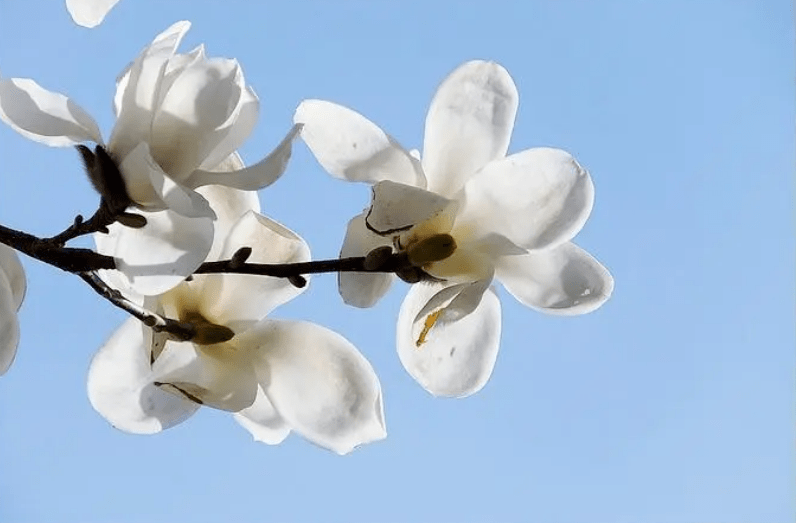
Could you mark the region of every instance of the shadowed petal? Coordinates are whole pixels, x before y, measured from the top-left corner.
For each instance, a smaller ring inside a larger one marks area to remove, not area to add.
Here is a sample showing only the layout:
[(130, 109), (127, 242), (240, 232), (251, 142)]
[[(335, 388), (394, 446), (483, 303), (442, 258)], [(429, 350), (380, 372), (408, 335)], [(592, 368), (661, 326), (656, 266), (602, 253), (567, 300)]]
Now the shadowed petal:
[(418, 161), (414, 158), (390, 136), (383, 131), (375, 124), (358, 113), (340, 105), (321, 100), (305, 100), (297, 107), (293, 121), (304, 126), (301, 132), (302, 138), (325, 170), (336, 177), (347, 180), (373, 183), (382, 180), (389, 180), (414, 186), (425, 187), (425, 181)]
[[(373, 307), (389, 289), (394, 278), (392, 273), (338, 272), (338, 279), (339, 291), (345, 303), (354, 306), (364, 308)], [(346, 234), (340, 254), (340, 258), (366, 256), (371, 250), (392, 243), (387, 239), (374, 233), (368, 229), (365, 223), (366, 211), (350, 220), (348, 224)]]
[[(214, 236), (213, 245), (207, 257), (208, 262), (222, 259), (222, 250), (229, 233), (241, 217), (250, 211), (259, 212), (260, 204), (257, 193), (253, 191), (244, 191), (219, 185), (210, 185), (196, 189), (209, 203), (217, 218), (214, 223)], [(237, 158), (237, 152), (229, 158)], [(239, 159), (235, 159), (234, 163), (238, 165)], [(230, 159), (219, 165), (224, 165)]]
[[(195, 61), (183, 69), (163, 96), (161, 102), (152, 116), (151, 137), (151, 152), (158, 164), (177, 181), (181, 182), (204, 162), (211, 152), (226, 138), (239, 113), (241, 97), (244, 91), (243, 76), (236, 60), (215, 58)], [(236, 149), (232, 148), (219, 157), (219, 162)]]
[[(445, 286), (438, 284), (414, 284), (404, 300), (399, 313), (397, 329), (397, 346), (399, 357), (405, 369), (425, 390), (437, 396), (466, 397), (478, 391), (486, 384), (493, 370), (499, 347), (501, 327), (501, 310), (499, 300), (491, 288), (485, 290), (476, 306), (472, 308), (472, 302), (478, 293), (471, 292), (458, 302), (454, 304), (460, 292), (445, 292)], [(451, 304), (453, 308), (450, 314), (443, 308)], [(445, 321), (446, 316), (453, 321)], [(463, 290), (469, 287), (459, 287)], [(473, 309), (465, 315), (468, 309)]]
[(0, 119), (20, 134), (27, 138), (49, 146), (60, 147), (71, 146), (88, 141), (102, 144), (102, 139), (98, 126), (92, 117), (70, 99), (64, 95), (46, 90), (31, 79), (14, 78), (0, 80)]
[(507, 71), (499, 64), (477, 60), (465, 63), (452, 72), (440, 85), (432, 101), (426, 119), (422, 166), (427, 176), (428, 189), (451, 198), (461, 188), (468, 178), (489, 162), (505, 156), (510, 139), (518, 104), (518, 93), (513, 81)]
[(126, 432), (145, 434), (156, 433), (180, 423), (188, 418), (199, 408), (198, 404), (164, 391), (154, 385), (148, 350), (144, 346), (143, 326), (136, 318), (128, 318), (95, 355), (90, 366), (87, 386), (89, 399), (93, 408), (115, 427)]
[(208, 218), (188, 218), (167, 210), (158, 212), (136, 211), (147, 219), (147, 225), (138, 229), (130, 228), (114, 222), (109, 228), (109, 234), (97, 242), (98, 252), (115, 257), (118, 271), (123, 277), (118, 280), (124, 284), (118, 289), (125, 292), (128, 288), (138, 294), (146, 296), (164, 293), (181, 282), (189, 275), (205, 260), (213, 242), (213, 221)]
[(18, 345), (20, 332), (17, 314), (17, 307), (12, 287), (4, 271), (0, 270), (0, 376), (6, 373), (15, 359)]
[(504, 286), (520, 303), (545, 313), (563, 315), (575, 315), (588, 313), (600, 307), (612, 294), (614, 282), (609, 272), (595, 259), (575, 244), (567, 242), (555, 248), (531, 252), (524, 255), (503, 257), (498, 260), (496, 268), (496, 276)]
[(158, 100), (158, 95), (166, 68), (180, 42), (190, 27), (190, 22), (181, 21), (172, 25), (160, 34), (147, 46), (142, 51), (130, 67), (129, 71), (117, 84), (117, 93), (114, 99), (119, 109), (116, 122), (109, 143), (109, 150), (118, 158), (123, 158), (140, 142), (148, 142), (150, 138), (152, 116)]
[(253, 89), (244, 85), (241, 76), (241, 92), (237, 107), (232, 114), (224, 137), (208, 155), (199, 167), (212, 172), (223, 172), (216, 167), (219, 163), (239, 149), (250, 135), (256, 125), (259, 114), (259, 101)]
[(366, 224), (370, 230), (379, 234), (386, 235), (408, 230), (414, 227), (419, 226), (424, 229), (423, 233), (444, 233), (450, 231), (458, 204), (454, 201), (424, 189), (389, 181), (383, 181), (375, 184), (372, 189), (372, 202), (366, 217)]
[(594, 199), (594, 188), (589, 174), (565, 151), (548, 148), (535, 148), (526, 150), (489, 164), (466, 183), (464, 189), (465, 193), (464, 204), (457, 219), (457, 226), (470, 227), (482, 235), (497, 233), (504, 236), (520, 247), (529, 250), (553, 247), (569, 240), (579, 232), (590, 214)]
[(257, 389), (257, 380), (248, 355), (225, 342), (209, 345), (195, 345), (190, 342), (170, 342), (166, 343), (164, 349), (153, 366), (153, 371), (157, 385), (163, 390), (198, 403), (218, 409), (233, 412), (237, 412), (251, 406), (255, 400)]
[(251, 166), (223, 173), (216, 171), (196, 170), (186, 179), (186, 184), (191, 187), (198, 187), (213, 184), (218, 184), (245, 190), (258, 190), (273, 184), (284, 172), (292, 153), (292, 144), (300, 129), (301, 125), (294, 125), (288, 133), (273, 151), (265, 158)]
[[(201, 314), (215, 323), (233, 328), (235, 322), (256, 322), (265, 317), (270, 311), (301, 293), (306, 287), (298, 288), (287, 279), (256, 275), (224, 273), (202, 276), (203, 288), (199, 303)], [(310, 257), (309, 247), (301, 237), (282, 225), (266, 217), (250, 211), (242, 217), (229, 233), (221, 253), (221, 259), (228, 259), (242, 247), (249, 247), (253, 250), (247, 261), (251, 263), (294, 263), (308, 261)]]
[(294, 430), (313, 443), (341, 454), (347, 453), (360, 445), (382, 439), (386, 436), (380, 387), (377, 376), (368, 362), (351, 343), (336, 333), (310, 322), (265, 320), (241, 336), (237, 343), (257, 351), (256, 368), (260, 383), (274, 407)]
[(14, 305), (16, 311), (20, 308), (26, 293), (27, 284), (24, 269), (15, 250), (5, 245), (0, 244), (0, 271), (5, 273), (11, 290)]
[(233, 415), (234, 419), (242, 426), (253, 436), (254, 440), (270, 445), (276, 445), (281, 443), (290, 433), (290, 427), (275, 409), (261, 387), (258, 386), (257, 396), (253, 405)]

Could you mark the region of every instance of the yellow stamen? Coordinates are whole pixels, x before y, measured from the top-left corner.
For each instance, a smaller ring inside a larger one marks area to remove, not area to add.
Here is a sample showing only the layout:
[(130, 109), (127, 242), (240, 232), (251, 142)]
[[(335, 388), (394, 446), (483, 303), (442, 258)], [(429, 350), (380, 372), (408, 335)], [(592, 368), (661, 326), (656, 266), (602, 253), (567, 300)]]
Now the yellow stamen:
[(442, 312), (442, 309), (428, 315), (425, 320), (423, 329), (420, 334), (416, 342), (416, 347), (419, 349), (422, 344), (426, 342), (426, 337), (431, 329), (434, 325)]

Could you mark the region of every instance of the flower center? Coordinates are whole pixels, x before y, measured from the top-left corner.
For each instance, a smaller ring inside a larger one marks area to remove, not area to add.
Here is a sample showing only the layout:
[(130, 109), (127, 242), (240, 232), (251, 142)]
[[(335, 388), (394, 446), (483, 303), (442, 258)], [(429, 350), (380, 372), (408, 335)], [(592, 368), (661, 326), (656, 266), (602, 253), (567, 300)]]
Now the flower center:
[(413, 242), (408, 245), (405, 249), (410, 263), (417, 267), (422, 267), (428, 264), (446, 259), (453, 254), (457, 246), (455, 239), (450, 234), (445, 233), (441, 234), (435, 234)]
[(209, 321), (196, 311), (191, 311), (180, 315), (180, 321), (189, 323), (196, 329), (196, 333), (190, 341), (195, 344), (200, 345), (210, 345), (225, 342), (233, 338), (235, 334), (231, 329), (225, 326), (215, 324)]

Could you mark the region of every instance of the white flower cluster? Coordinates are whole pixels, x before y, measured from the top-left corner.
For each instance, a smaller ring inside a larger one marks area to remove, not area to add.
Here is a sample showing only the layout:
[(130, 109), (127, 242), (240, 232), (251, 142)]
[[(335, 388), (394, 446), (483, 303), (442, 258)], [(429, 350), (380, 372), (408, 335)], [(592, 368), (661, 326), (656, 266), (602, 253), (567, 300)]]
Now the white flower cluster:
[[(310, 261), (309, 247), (295, 232), (261, 214), (256, 191), (273, 183), (286, 169), (294, 139), (300, 136), (325, 170), (335, 177), (372, 184), (372, 203), (349, 222), (340, 257), (363, 256), (376, 269), (382, 256), (400, 256), (407, 264), (394, 272), (339, 272), (339, 289), (345, 303), (359, 307), (375, 306), (396, 276), (412, 284), (398, 316), (397, 347), (401, 362), (417, 382), (434, 395), (462, 397), (478, 391), (488, 381), (498, 353), (502, 310), (492, 283), (496, 280), (523, 305), (551, 314), (582, 314), (600, 307), (612, 293), (613, 281), (605, 267), (571, 241), (584, 225), (595, 198), (590, 175), (564, 150), (538, 147), (507, 155), (519, 93), (506, 69), (493, 62), (473, 61), (461, 65), (443, 81), (433, 98), (426, 119), (422, 154), (407, 150), (372, 122), (350, 109), (320, 99), (301, 102), (283, 141), (260, 162), (245, 168), (236, 151), (254, 129), (260, 104), (235, 60), (207, 57), (202, 45), (185, 54), (176, 51), (190, 24), (180, 21), (159, 34), (119, 76), (113, 103), (117, 120), (107, 143), (94, 120), (72, 100), (21, 77), (0, 79), (0, 119), (23, 136), (50, 146), (78, 146), (89, 172), (109, 164), (118, 174), (124, 196), (116, 203), (120, 219), (95, 236), (97, 252), (115, 258), (116, 269), (99, 273), (106, 283), (139, 307), (192, 326), (196, 334), (186, 342), (133, 318), (125, 321), (93, 358), (88, 377), (88, 395), (94, 408), (118, 429), (135, 433), (155, 433), (184, 421), (203, 405), (228, 412), (260, 442), (278, 444), (293, 430), (318, 445), (342, 453), (386, 436), (380, 382), (367, 360), (343, 336), (310, 322), (271, 319), (269, 313), (304, 290), (287, 279), (249, 274), (193, 274), (203, 262), (231, 259), (242, 247), (251, 249), (247, 262), (279, 264)], [(25, 292), (25, 277), (15, 251), (0, 244), (0, 373), (6, 372), (14, 357), (19, 337), (17, 314)], [(74, 21), (89, 27), (97, 25), (117, 1), (66, 0)], [(114, 199), (99, 174), (94, 181), (106, 201)]]

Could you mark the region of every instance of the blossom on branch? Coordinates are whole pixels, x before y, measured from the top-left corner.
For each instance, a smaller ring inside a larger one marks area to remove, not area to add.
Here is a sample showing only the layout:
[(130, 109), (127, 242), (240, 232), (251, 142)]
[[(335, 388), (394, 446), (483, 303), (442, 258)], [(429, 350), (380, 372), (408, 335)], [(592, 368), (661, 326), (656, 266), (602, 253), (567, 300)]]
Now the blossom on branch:
[[(442, 82), (432, 101), (426, 119), (423, 157), (407, 151), (393, 138), (357, 112), (327, 101), (306, 100), (297, 108), (293, 122), (302, 125), (301, 136), (322, 166), (336, 178), (373, 184), (371, 206), (349, 222), (340, 256), (361, 256), (387, 246), (406, 255), (417, 270), (398, 275), (413, 284), (402, 304), (397, 325), (397, 350), (404, 367), (426, 390), (436, 395), (463, 397), (481, 390), (491, 374), (497, 356), (501, 327), (501, 305), (491, 284), (495, 277), (521, 304), (546, 313), (568, 315), (592, 312), (607, 300), (613, 289), (613, 278), (601, 264), (570, 240), (580, 231), (591, 211), (594, 197), (591, 177), (567, 151), (550, 148), (533, 148), (506, 156), (518, 105), (518, 92), (507, 70), (494, 62), (472, 61), (461, 65)], [(373, 306), (389, 288), (394, 275), (374, 273), (340, 274), (339, 288), (345, 303), (361, 307)]]
[[(253, 90), (245, 84), (242, 71), (236, 59), (206, 58), (203, 45), (186, 54), (176, 53), (177, 47), (190, 26), (190, 22), (178, 22), (157, 36), (118, 78), (114, 104), (117, 119), (108, 144), (103, 143), (97, 124), (86, 112), (66, 96), (46, 90), (30, 79), (0, 79), (0, 119), (25, 137), (52, 146), (64, 147), (93, 141), (98, 147), (94, 153), (81, 145), (80, 150), (94, 184), (99, 189), (124, 185), (125, 194), (102, 194), (104, 200), (127, 201), (146, 222), (142, 228), (122, 227), (115, 242), (104, 242), (108, 249), (100, 252), (114, 256), (131, 289), (143, 295), (161, 294), (190, 275), (204, 260), (212, 243), (214, 212), (196, 188), (216, 184), (247, 190), (256, 190), (270, 185), (284, 172), (298, 128), (294, 126), (274, 151), (258, 163), (246, 168), (236, 166), (235, 152), (252, 132), (259, 113), (259, 101)], [(130, 252), (146, 252), (146, 264), (126, 257)], [(121, 176), (122, 184), (102, 183), (102, 176)], [(139, 219), (122, 221), (139, 227), (144, 221)], [(101, 162), (108, 155), (111, 161)]]
[(95, 27), (101, 23), (107, 14), (120, 0), (66, 0), (66, 6), (74, 22), (84, 27), (91, 28)]
[[(337, 333), (309, 322), (265, 318), (274, 308), (303, 292), (285, 279), (254, 275), (221, 273), (196, 276), (161, 295), (146, 297), (143, 306), (164, 316), (192, 325), (196, 333), (190, 341), (173, 340), (132, 318), (126, 321), (93, 358), (88, 377), (88, 394), (93, 407), (115, 427), (131, 433), (155, 433), (184, 421), (203, 405), (230, 412), (259, 441), (277, 445), (293, 430), (317, 445), (344, 454), (365, 443), (386, 437), (379, 380), (371, 366), (350, 342)], [(218, 186), (200, 188), (218, 214), (216, 236), (208, 259), (230, 259), (244, 246), (252, 249), (247, 261), (258, 263), (287, 263), (307, 261), (310, 257), (308, 246), (299, 236), (273, 220), (260, 215), (256, 194)]]
[(0, 376), (6, 373), (15, 359), (20, 333), (17, 313), (21, 306), (26, 292), (26, 279), (23, 267), (15, 250), (0, 243)]

